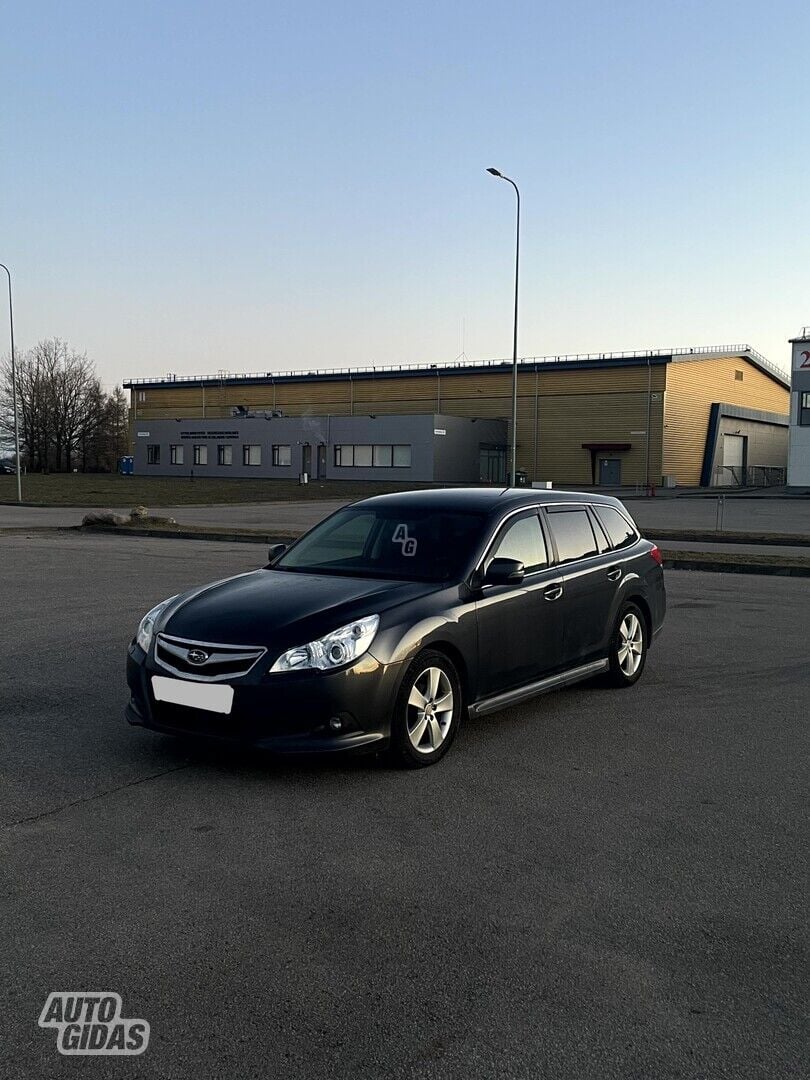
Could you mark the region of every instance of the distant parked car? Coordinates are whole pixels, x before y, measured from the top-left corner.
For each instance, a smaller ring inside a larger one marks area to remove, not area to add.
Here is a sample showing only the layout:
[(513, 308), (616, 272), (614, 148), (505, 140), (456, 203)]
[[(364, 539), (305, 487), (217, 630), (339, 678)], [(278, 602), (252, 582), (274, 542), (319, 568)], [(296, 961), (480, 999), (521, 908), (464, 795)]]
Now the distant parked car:
[(230, 739), (282, 751), (388, 750), (410, 768), (431, 765), (446, 753), (465, 714), (481, 715), (520, 703), (531, 696), (602, 674), (615, 687), (630, 687), (642, 676), (648, 649), (664, 620), (665, 596), (661, 553), (654, 544), (642, 538), (620, 501), (606, 496), (540, 490), (445, 489), (376, 496), (338, 510), (287, 549), (273, 550), (267, 567), (200, 587), (163, 601), (143, 618), (128, 651), (129, 722), (161, 731)]
[(14, 463), (6, 461), (0, 461), (0, 474), (7, 475), (14, 474), (16, 470)]

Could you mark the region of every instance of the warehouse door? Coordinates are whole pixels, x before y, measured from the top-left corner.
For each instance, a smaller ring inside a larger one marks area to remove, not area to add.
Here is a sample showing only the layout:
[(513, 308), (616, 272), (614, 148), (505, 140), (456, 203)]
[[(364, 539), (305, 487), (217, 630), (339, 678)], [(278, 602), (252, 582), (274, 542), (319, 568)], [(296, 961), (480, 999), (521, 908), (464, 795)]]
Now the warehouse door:
[(327, 448), (325, 444), (320, 444), (318, 447), (318, 455), (317, 459), (318, 465), (318, 472), (317, 479), (326, 479), (326, 454)]
[(747, 437), (735, 434), (724, 434), (723, 439), (723, 455), (722, 460), (724, 479), (725, 484), (741, 485), (745, 484), (746, 459), (747, 455)]
[(621, 459), (617, 458), (599, 458), (599, 485), (604, 486), (617, 487), (621, 486)]

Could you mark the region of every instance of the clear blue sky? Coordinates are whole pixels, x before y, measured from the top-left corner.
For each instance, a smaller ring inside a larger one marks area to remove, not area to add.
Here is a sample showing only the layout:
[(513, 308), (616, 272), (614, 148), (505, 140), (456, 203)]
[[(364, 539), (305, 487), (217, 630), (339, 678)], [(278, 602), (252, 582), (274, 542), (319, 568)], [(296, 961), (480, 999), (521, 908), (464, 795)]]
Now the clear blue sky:
[(3, 146), (0, 258), (14, 269), (19, 345), (57, 334), (94, 357), (106, 385), (128, 376), (377, 363), (427, 362), (510, 354), (513, 192), (483, 170), (493, 164), (520, 181), (524, 202), (521, 355), (747, 341), (786, 366), (788, 337), (810, 319), (810, 71), (807, 60), (810, 14), (807, 2), (700, 0), (681, 2), (384, 3), (36, 2), (4, 5), (0, 65)]

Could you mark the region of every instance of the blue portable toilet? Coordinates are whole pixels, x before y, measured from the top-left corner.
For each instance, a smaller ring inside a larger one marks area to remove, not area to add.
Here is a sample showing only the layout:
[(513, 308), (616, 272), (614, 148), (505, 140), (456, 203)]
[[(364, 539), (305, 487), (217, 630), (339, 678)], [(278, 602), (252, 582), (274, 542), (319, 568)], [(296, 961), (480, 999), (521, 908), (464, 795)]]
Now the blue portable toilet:
[(118, 464), (118, 472), (122, 475), (133, 475), (134, 471), (134, 456), (124, 456), (119, 459)]

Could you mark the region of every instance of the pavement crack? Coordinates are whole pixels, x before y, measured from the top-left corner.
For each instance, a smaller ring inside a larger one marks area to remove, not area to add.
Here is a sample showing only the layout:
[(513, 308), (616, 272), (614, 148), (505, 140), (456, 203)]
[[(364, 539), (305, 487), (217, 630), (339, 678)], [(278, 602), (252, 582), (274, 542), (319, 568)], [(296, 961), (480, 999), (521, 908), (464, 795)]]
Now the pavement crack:
[(77, 799), (67, 802), (60, 806), (7, 823), (2, 826), (2, 831), (6, 831), (25, 824), (30, 824), (61, 813), (72, 808), (99, 800), (115, 794), (123, 790), (137, 786), (183, 770), (191, 767), (191, 762), (137, 778), (111, 788)]

